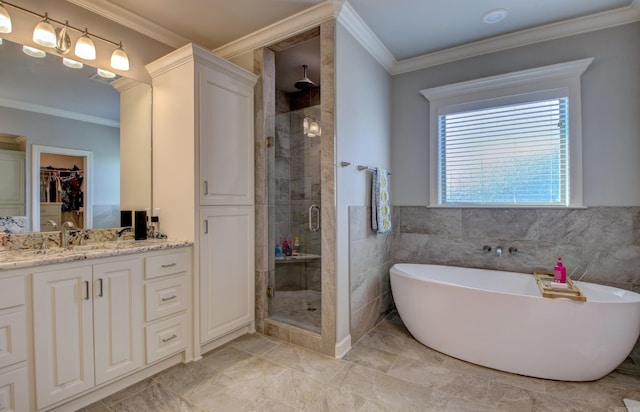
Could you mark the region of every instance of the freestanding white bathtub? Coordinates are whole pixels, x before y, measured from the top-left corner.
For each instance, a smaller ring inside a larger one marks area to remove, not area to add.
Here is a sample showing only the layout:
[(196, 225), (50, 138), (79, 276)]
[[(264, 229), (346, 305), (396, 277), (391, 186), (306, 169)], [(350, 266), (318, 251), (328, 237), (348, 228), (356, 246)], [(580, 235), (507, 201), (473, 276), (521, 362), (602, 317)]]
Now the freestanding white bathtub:
[(532, 275), (518, 273), (435, 265), (395, 264), (390, 271), (392, 291), (398, 312), (406, 327), (417, 340), (435, 350), (466, 361), (504, 371), (540, 378), (570, 381), (589, 381), (601, 378), (616, 368), (629, 355), (640, 333), (640, 294), (615, 288), (583, 282), (575, 282), (587, 297), (587, 302), (542, 297)]

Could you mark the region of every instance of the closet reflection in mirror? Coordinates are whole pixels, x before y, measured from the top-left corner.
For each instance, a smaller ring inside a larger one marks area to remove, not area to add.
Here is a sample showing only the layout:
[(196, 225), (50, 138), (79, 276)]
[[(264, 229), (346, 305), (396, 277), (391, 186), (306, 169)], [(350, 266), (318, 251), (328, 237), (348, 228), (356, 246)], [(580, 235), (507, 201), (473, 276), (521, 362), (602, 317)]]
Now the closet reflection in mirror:
[[(88, 152), (84, 153), (55, 148), (38, 147), (34, 146), (34, 156), (39, 156), (39, 162), (34, 161), (34, 166), (39, 173), (40, 184), (38, 190), (39, 203), (39, 223), (40, 231), (49, 231), (60, 230), (60, 225), (65, 222), (71, 222), (75, 228), (84, 228), (91, 227), (91, 221), (87, 222), (85, 216), (85, 206), (89, 206), (86, 199), (88, 178), (90, 168), (92, 153)], [(34, 225), (38, 223), (34, 217)], [(91, 214), (87, 218), (92, 219)]]
[[(114, 81), (100, 78), (95, 69), (86, 65), (81, 70), (64, 66), (59, 55), (48, 53), (45, 58), (38, 59), (23, 54), (21, 45), (3, 39), (0, 46), (0, 135), (22, 136), (24, 140), (23, 182), (20, 187), (24, 197), (22, 214), (28, 217), (27, 231), (45, 230), (40, 224), (41, 184), (40, 167), (50, 166), (46, 161), (34, 168), (33, 146), (43, 146), (74, 149), (93, 153), (94, 171), (90, 180), (94, 186), (92, 206), (86, 202), (88, 177), (84, 175), (85, 197), (81, 206), (75, 205), (67, 207), (61, 201), (61, 216), (66, 211), (73, 212), (73, 221), (87, 228), (118, 227), (120, 206), (127, 209), (144, 209), (150, 207), (151, 172), (150, 168), (151, 86), (123, 78)], [(0, 182), (0, 194), (20, 184), (4, 175)], [(121, 150), (124, 159), (133, 146), (137, 157), (134, 165), (125, 164), (133, 159), (121, 160)], [(15, 216), (18, 210), (4, 207), (0, 203), (0, 216)], [(128, 181), (121, 187), (121, 168), (125, 169), (122, 175), (129, 173)], [(122, 121), (120, 117), (120, 103), (127, 105)], [(129, 197), (135, 197), (135, 203), (128, 202)], [(54, 203), (49, 196), (44, 203)], [(135, 176), (131, 176), (131, 170), (135, 170)]]

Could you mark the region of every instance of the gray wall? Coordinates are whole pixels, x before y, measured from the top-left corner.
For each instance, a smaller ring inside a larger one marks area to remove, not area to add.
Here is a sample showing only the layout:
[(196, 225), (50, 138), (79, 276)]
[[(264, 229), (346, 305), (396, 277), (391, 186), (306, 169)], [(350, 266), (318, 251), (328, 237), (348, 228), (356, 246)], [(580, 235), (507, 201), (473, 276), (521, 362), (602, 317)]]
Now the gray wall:
[(637, 181), (640, 173), (640, 84), (640, 22), (489, 54), (396, 76), (393, 77), (393, 132), (392, 159), (393, 171), (392, 200), (395, 205), (428, 205), (428, 127), (428, 101), (418, 92), (422, 89), (530, 68), (590, 57), (595, 58), (593, 63), (582, 76), (583, 165), (584, 203), (588, 206), (640, 206), (640, 186)]
[[(350, 334), (353, 343), (361, 333), (362, 327), (358, 320), (368, 323), (379, 316), (378, 307), (370, 302), (382, 293), (374, 292), (369, 298), (361, 299), (361, 290), (356, 284), (369, 281), (362, 276), (377, 276), (371, 271), (350, 273), (350, 259), (360, 260), (364, 257), (374, 255), (378, 242), (374, 239), (364, 240), (359, 243), (358, 255), (350, 257), (349, 253), (354, 240), (349, 237), (350, 220), (349, 206), (370, 206), (370, 190), (371, 174), (357, 171), (356, 164), (390, 168), (391, 122), (391, 77), (348, 31), (339, 23), (336, 28), (336, 159), (337, 190), (336, 209), (336, 239), (337, 267), (337, 321), (336, 330), (338, 343)], [(359, 231), (367, 230), (368, 219), (358, 220)], [(353, 166), (343, 167), (338, 166), (341, 161), (355, 162)], [(370, 313), (362, 312), (363, 305), (367, 307)]]
[[(93, 152), (93, 192), (94, 214), (98, 214), (98, 220), (94, 223), (94, 227), (103, 227), (114, 222), (109, 216), (118, 215), (120, 199), (120, 143), (119, 129), (100, 125), (10, 108), (0, 107), (0, 133), (19, 135), (27, 137), (27, 181), (30, 182), (31, 168), (31, 144), (79, 149)], [(31, 186), (27, 183), (27, 192), (29, 195)], [(26, 205), (30, 205), (29, 197)]]

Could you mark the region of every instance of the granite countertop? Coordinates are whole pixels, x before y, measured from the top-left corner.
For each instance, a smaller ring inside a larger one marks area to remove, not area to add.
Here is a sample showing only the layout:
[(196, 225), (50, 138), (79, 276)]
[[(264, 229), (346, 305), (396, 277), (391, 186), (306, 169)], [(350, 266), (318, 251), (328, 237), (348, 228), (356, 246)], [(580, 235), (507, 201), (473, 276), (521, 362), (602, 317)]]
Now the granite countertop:
[(185, 241), (173, 241), (165, 239), (131, 240), (107, 242), (73, 246), (65, 248), (6, 250), (0, 251), (0, 271), (53, 264), (133, 254), (145, 252), (193, 246), (193, 242)]

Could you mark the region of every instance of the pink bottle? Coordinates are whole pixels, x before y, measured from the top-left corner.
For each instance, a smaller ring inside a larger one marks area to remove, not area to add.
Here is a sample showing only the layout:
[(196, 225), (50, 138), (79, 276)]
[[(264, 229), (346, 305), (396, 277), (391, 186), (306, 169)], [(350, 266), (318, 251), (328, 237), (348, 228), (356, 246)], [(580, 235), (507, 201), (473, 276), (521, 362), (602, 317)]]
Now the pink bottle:
[(556, 258), (558, 259), (556, 266), (554, 268), (554, 282), (559, 283), (566, 283), (566, 267), (564, 267), (562, 261), (561, 257)]

